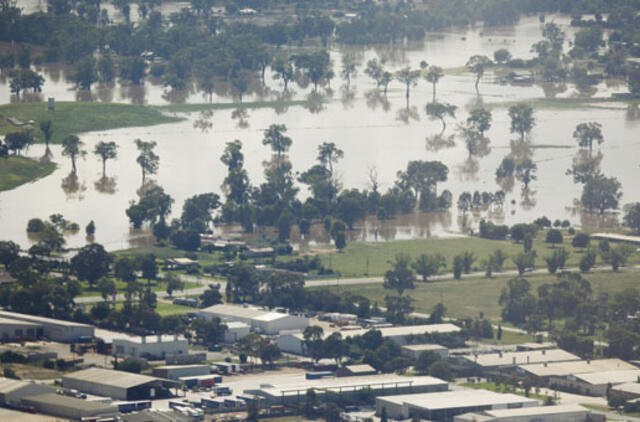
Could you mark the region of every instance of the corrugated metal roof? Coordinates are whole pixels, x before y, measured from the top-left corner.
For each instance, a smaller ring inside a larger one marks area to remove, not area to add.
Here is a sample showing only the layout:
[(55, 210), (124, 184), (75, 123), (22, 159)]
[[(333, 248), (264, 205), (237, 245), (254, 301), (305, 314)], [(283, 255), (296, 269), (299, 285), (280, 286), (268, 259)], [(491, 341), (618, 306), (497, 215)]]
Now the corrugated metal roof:
[(515, 352), (491, 353), (474, 355), (474, 354), (463, 355), (461, 358), (474, 363), (480, 366), (487, 367), (517, 365), (532, 364), (548, 362), (548, 363), (555, 362), (580, 361), (579, 357), (561, 349), (551, 349), (549, 350), (538, 350)]
[(575, 374), (575, 378), (592, 385), (601, 385), (610, 383), (613, 384), (620, 384), (632, 382), (637, 382), (640, 377), (640, 370), (636, 369), (637, 370), (625, 370), (607, 371), (591, 373)]
[(569, 362), (542, 364), (520, 365), (519, 368), (524, 371), (540, 377), (553, 376), (564, 376), (572, 374), (589, 373), (619, 370), (632, 370), (638, 368), (631, 364), (619, 359), (601, 359), (597, 360), (585, 361), (584, 360)]
[(53, 393), (45, 394), (27, 397), (22, 400), (29, 404), (39, 403), (53, 404), (57, 406), (63, 406), (67, 408), (76, 409), (84, 411), (90, 411), (109, 410), (114, 408), (115, 406), (95, 401), (90, 401), (68, 396), (65, 396)]
[(63, 376), (63, 379), (69, 379), (85, 381), (111, 386), (123, 388), (129, 388), (145, 384), (159, 380), (166, 381), (159, 378), (153, 377), (121, 371), (104, 369), (102, 368), (89, 368), (84, 370), (79, 371), (69, 374)]
[(6, 394), (14, 391), (20, 388), (27, 386), (29, 383), (25, 381), (18, 380), (1, 377), (0, 380), (0, 394)]

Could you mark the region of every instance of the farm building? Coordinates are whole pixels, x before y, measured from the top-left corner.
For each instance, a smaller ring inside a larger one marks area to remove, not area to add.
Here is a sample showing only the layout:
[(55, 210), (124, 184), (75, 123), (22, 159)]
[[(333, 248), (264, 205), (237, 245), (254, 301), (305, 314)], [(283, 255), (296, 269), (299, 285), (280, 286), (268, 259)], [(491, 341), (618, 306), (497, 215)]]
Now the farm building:
[(149, 359), (164, 359), (167, 355), (188, 354), (188, 342), (183, 336), (173, 335), (159, 335), (157, 336), (133, 336), (122, 338), (113, 338), (113, 349), (117, 356), (126, 356), (141, 357)]
[(286, 330), (301, 330), (305, 328), (309, 325), (308, 318), (298, 315), (270, 311), (250, 306), (241, 306), (225, 305), (219, 304), (203, 309), (199, 311), (198, 316), (204, 319), (210, 320), (215, 317), (219, 318), (225, 322), (242, 322), (250, 326), (253, 331), (264, 334), (274, 335)]
[(50, 340), (62, 342), (73, 342), (81, 340), (93, 338), (94, 334), (94, 327), (90, 325), (67, 321), (6, 311), (0, 311), (0, 318), (8, 319), (16, 321), (20, 321), (35, 324), (42, 327), (42, 334)]
[(498, 409), (505, 409), (524, 408), (537, 406), (539, 401), (513, 394), (505, 394), (482, 390), (458, 390), (423, 394), (414, 394), (384, 397), (377, 397), (376, 402), (376, 415), (381, 416), (384, 408), (389, 418), (398, 419), (406, 419), (414, 417), (435, 421), (450, 421), (454, 416), (466, 413)]
[(33, 382), (24, 381), (6, 378), (0, 378), (0, 405), (14, 404), (18, 404), (23, 398), (42, 394), (55, 393), (55, 389), (47, 385), (37, 384)]
[(65, 388), (74, 389), (84, 393), (111, 398), (119, 400), (142, 400), (166, 397), (170, 396), (170, 388), (180, 388), (180, 383), (175, 381), (121, 371), (98, 368), (90, 368), (62, 376), (62, 386)]
[(118, 407), (115, 405), (106, 404), (94, 401), (89, 401), (67, 396), (60, 395), (52, 393), (27, 397), (22, 400), (23, 404), (34, 408), (37, 412), (63, 418), (78, 420), (91, 417), (101, 417), (114, 416), (118, 414)]

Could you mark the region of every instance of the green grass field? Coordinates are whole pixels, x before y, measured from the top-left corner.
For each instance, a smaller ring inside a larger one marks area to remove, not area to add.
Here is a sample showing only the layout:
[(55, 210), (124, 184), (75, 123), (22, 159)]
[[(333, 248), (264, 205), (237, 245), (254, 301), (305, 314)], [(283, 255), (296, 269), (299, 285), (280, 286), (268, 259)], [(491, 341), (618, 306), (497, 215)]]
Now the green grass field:
[(11, 156), (4, 159), (0, 159), (0, 191), (4, 191), (9, 190), (21, 185), (49, 175), (55, 170), (57, 164), (49, 162), (40, 162), (24, 157), (19, 157)]
[[(486, 260), (496, 249), (501, 249), (508, 257), (504, 264), (504, 269), (516, 269), (511, 258), (523, 251), (523, 245), (508, 241), (489, 240), (476, 237), (446, 239), (435, 238), (382, 242), (361, 242), (349, 244), (342, 253), (337, 252), (321, 255), (322, 262), (327, 268), (331, 268), (345, 277), (354, 277), (370, 275), (383, 275), (391, 266), (391, 262), (398, 253), (405, 253), (414, 258), (423, 253), (428, 254), (440, 253), (445, 257), (447, 266), (442, 272), (447, 274), (452, 271), (451, 266), (454, 256), (469, 250), (474, 253), (476, 260), (473, 265), (475, 271), (483, 271), (482, 261)], [(537, 237), (534, 241), (533, 247), (537, 252), (536, 266), (542, 268), (546, 265), (543, 258), (552, 254), (553, 247)], [(577, 267), (583, 251), (572, 247), (569, 237), (565, 235), (563, 247), (571, 253), (567, 262), (567, 267)], [(640, 262), (640, 254), (634, 254), (629, 262), (634, 263)]]
[[(81, 282), (83, 290), (79, 297), (90, 297), (99, 296), (102, 294), (96, 289), (89, 289), (87, 282)], [(151, 290), (154, 292), (166, 291), (167, 283), (162, 281), (157, 281), (151, 283)], [(126, 283), (119, 280), (115, 280), (116, 288), (119, 293), (123, 293), (126, 287)], [(185, 290), (200, 287), (201, 285), (195, 282), (184, 282)], [(146, 280), (138, 280), (140, 284), (144, 287), (146, 287)], [(181, 292), (178, 291), (173, 294), (178, 294)]]
[(59, 143), (68, 135), (91, 131), (106, 130), (127, 127), (149, 126), (180, 121), (181, 118), (164, 115), (159, 109), (136, 105), (110, 103), (60, 102), (56, 103), (54, 111), (48, 111), (47, 103), (42, 102), (9, 104), (0, 106), (0, 135), (21, 130), (21, 128), (13, 126), (7, 121), (7, 117), (14, 117), (26, 123), (30, 120), (34, 120), (33, 134), (38, 142), (43, 142), (43, 135), (38, 126), (41, 121), (49, 120), (53, 122), (53, 136), (52, 143)]
[[(458, 318), (478, 316), (481, 311), (486, 318), (499, 323), (501, 309), (498, 301), (503, 288), (511, 277), (497, 276), (491, 279), (481, 278), (464, 279), (457, 281), (452, 280), (424, 283), (418, 283), (416, 289), (405, 293), (414, 299), (415, 311), (429, 313), (437, 303), (443, 302), (447, 309), (447, 315)], [(614, 293), (630, 287), (640, 287), (640, 271), (628, 269), (615, 273), (608, 271), (588, 273), (582, 276), (591, 283), (592, 290), (596, 293), (601, 292)], [(361, 294), (382, 305), (384, 297), (390, 292), (384, 290), (381, 283), (349, 286), (331, 287), (335, 291), (350, 291), (354, 293)], [(529, 275), (524, 277), (530, 282), (534, 291), (543, 284), (555, 282), (556, 276), (546, 275)]]

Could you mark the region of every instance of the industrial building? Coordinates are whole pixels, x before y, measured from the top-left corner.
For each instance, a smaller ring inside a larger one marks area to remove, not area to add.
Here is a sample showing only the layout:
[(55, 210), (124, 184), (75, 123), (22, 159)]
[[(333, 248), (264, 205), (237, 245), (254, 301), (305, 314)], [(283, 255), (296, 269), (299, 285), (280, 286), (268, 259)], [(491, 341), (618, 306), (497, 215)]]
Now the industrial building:
[(638, 368), (631, 364), (619, 359), (612, 359), (583, 360), (567, 362), (545, 363), (522, 365), (518, 365), (517, 372), (523, 375), (529, 376), (540, 382), (547, 381), (552, 377), (564, 377), (573, 374), (580, 374), (600, 372), (624, 370), (634, 370)]
[(539, 350), (477, 354), (469, 354), (457, 357), (456, 361), (464, 366), (470, 367), (482, 370), (491, 370), (513, 368), (519, 365), (539, 364), (548, 364), (562, 362), (580, 361), (579, 357), (561, 349)]
[(158, 335), (156, 336), (132, 336), (124, 338), (113, 338), (113, 351), (118, 356), (126, 356), (139, 357), (149, 359), (163, 359), (168, 355), (188, 354), (188, 341), (183, 336), (173, 335)]
[(198, 314), (199, 317), (208, 320), (216, 317), (225, 322), (242, 322), (250, 326), (253, 331), (264, 334), (274, 335), (287, 330), (302, 330), (309, 325), (308, 318), (301, 315), (297, 315), (266, 310), (250, 306), (238, 306), (219, 304), (200, 310)]
[(0, 341), (5, 342), (9, 342), (36, 339), (43, 336), (43, 328), (41, 324), (6, 318), (0, 318)]
[(0, 313), (0, 318), (31, 323), (36, 324), (42, 327), (42, 334), (50, 340), (62, 342), (73, 342), (93, 338), (94, 334), (94, 327), (90, 325), (67, 321), (6, 311), (2, 310)]
[(224, 338), (225, 343), (231, 344), (237, 342), (241, 338), (249, 334), (251, 330), (251, 326), (245, 322), (235, 321), (230, 321), (225, 323), (227, 330), (225, 331)]
[(576, 373), (565, 376), (552, 376), (549, 380), (549, 385), (555, 388), (579, 394), (594, 396), (605, 396), (609, 386), (614, 386), (634, 382), (638, 382), (640, 378), (640, 369), (634, 369), (630, 370), (621, 370), (586, 373)]
[(539, 401), (514, 394), (505, 394), (482, 390), (458, 390), (423, 394), (414, 394), (385, 397), (377, 397), (376, 402), (376, 415), (381, 416), (384, 408), (388, 418), (399, 419), (406, 419), (414, 417), (435, 421), (450, 421), (454, 416), (472, 412), (500, 409), (518, 409), (537, 406)]
[(4, 406), (12, 404), (18, 404), (23, 398), (32, 396), (50, 393), (55, 393), (55, 389), (49, 386), (32, 382), (18, 380), (6, 378), (0, 378), (0, 405)]
[(297, 376), (292, 376), (277, 383), (271, 384), (266, 383), (254, 388), (244, 389), (244, 393), (264, 397), (267, 405), (282, 404), (293, 404), (304, 401), (306, 393), (309, 389), (313, 389), (320, 400), (327, 394), (345, 397), (353, 397), (363, 390), (367, 391), (376, 396), (382, 396), (400, 394), (435, 392), (448, 390), (448, 383), (435, 377), (426, 376), (408, 377), (389, 374), (378, 375), (343, 377), (330, 377), (310, 379)]
[(620, 395), (626, 399), (631, 400), (640, 398), (640, 380), (637, 381), (618, 385), (612, 387), (612, 392)]
[(443, 346), (435, 344), (419, 344), (413, 345), (406, 345), (402, 346), (402, 353), (404, 356), (416, 359), (424, 352), (433, 352), (437, 354), (441, 359), (446, 359), (448, 356), (448, 349)]
[[(446, 323), (444, 324), (437, 324), (410, 326), (404, 326), (381, 328), (379, 330), (383, 338), (391, 339), (401, 345), (406, 345), (409, 337), (412, 337), (427, 334), (447, 334), (460, 332), (460, 328), (454, 324)], [(306, 353), (304, 345), (304, 335), (300, 332), (295, 332), (291, 333), (284, 333), (275, 341), (281, 351), (301, 355)], [(364, 335), (372, 329), (358, 329), (356, 330), (350, 330), (340, 331), (342, 338), (351, 338)], [(332, 332), (324, 332), (325, 338), (332, 334)]]
[(101, 417), (114, 416), (118, 414), (118, 408), (116, 405), (106, 404), (94, 401), (89, 401), (67, 396), (60, 395), (52, 393), (27, 397), (22, 400), (22, 404), (33, 407), (37, 413), (41, 413), (63, 418), (78, 420), (91, 417)]
[(509, 409), (491, 410), (475, 413), (469, 413), (454, 417), (454, 422), (529, 422), (533, 421), (538, 422), (604, 422), (606, 416), (596, 414), (590, 410), (576, 404), (566, 404), (568, 405), (546, 406), (540, 406), (517, 409)]
[(170, 397), (170, 388), (180, 388), (180, 383), (176, 381), (120, 371), (97, 368), (90, 368), (62, 376), (62, 386), (65, 388), (74, 389), (84, 393), (111, 398), (119, 400), (143, 400), (157, 398)]
[(153, 375), (157, 377), (177, 380), (183, 377), (190, 377), (194, 376), (207, 375), (211, 373), (210, 365), (167, 365), (165, 366), (160, 366), (153, 369)]

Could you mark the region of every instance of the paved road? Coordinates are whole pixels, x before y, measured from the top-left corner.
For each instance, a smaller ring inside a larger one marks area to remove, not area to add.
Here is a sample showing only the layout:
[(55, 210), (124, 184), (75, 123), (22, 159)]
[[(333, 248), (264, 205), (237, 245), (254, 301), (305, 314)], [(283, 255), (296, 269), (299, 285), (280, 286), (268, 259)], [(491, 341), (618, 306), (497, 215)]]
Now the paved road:
[[(335, 278), (312, 280), (306, 280), (305, 287), (350, 286), (368, 284), (380, 284), (384, 281), (382, 276), (375, 276), (371, 277), (349, 278)], [(207, 289), (209, 285), (218, 284), (221, 292), (225, 292), (226, 282), (207, 278), (190, 275), (181, 275), (180, 278), (186, 282), (192, 282), (201, 284), (203, 286), (176, 292), (175, 296), (200, 295)], [(93, 296), (89, 297), (82, 297), (76, 298), (75, 302), (81, 304), (101, 302), (102, 298), (99, 296)], [(440, 281), (453, 280), (453, 274), (449, 273), (436, 276), (430, 278), (431, 281)], [(485, 278), (485, 272), (476, 272), (462, 275), (462, 279)], [(494, 273), (495, 276), (518, 276), (517, 270), (508, 270), (498, 273)], [(541, 268), (525, 273), (528, 274), (548, 274), (547, 269)], [(600, 266), (592, 269), (592, 272), (610, 271), (610, 266)], [(165, 291), (156, 292), (158, 299), (166, 299), (170, 297)], [(640, 265), (623, 268), (626, 270), (640, 270)], [(117, 294), (116, 301), (124, 301), (124, 294)], [(518, 332), (524, 332), (521, 330), (503, 327), (504, 330)], [(566, 271), (577, 271), (580, 269), (576, 268), (567, 268)]]

